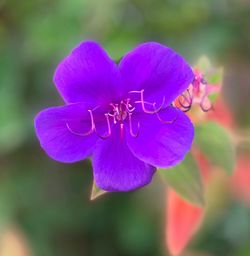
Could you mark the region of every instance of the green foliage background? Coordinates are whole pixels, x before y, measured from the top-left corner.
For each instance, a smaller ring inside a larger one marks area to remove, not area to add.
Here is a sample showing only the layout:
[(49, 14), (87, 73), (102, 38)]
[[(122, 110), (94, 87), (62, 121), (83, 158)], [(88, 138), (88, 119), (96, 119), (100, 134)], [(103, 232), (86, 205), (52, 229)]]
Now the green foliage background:
[[(150, 186), (139, 191), (121, 194), (110, 194), (93, 202), (89, 201), (92, 180), (91, 165), (87, 161), (70, 165), (66, 165), (52, 161), (41, 150), (34, 134), (33, 118), (38, 111), (45, 107), (63, 104), (52, 82), (53, 73), (58, 62), (76, 45), (82, 40), (91, 39), (100, 41), (113, 58), (117, 59), (137, 44), (144, 41), (158, 41), (168, 45), (183, 55), (190, 63), (194, 63), (199, 56), (205, 53), (216, 63), (225, 66), (225, 94), (238, 120), (244, 125), (249, 124), (249, 96), (250, 22), (250, 3), (246, 0), (124, 0), (0, 0), (0, 232), (9, 224), (18, 226), (27, 238), (34, 256), (78, 256), (82, 255), (95, 256), (132, 255), (130, 256), (166, 255), (164, 244), (164, 213), (165, 191), (163, 186), (156, 178)], [(239, 204), (232, 202), (213, 225), (203, 229), (192, 248), (216, 255), (250, 256), (250, 211)]]

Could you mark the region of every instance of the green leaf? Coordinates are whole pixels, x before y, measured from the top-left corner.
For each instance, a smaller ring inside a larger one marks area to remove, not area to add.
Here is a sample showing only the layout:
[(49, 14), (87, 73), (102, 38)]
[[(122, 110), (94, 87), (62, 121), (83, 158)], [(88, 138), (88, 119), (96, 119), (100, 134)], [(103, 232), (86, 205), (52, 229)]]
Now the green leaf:
[(195, 67), (197, 67), (203, 74), (207, 72), (211, 67), (211, 63), (209, 59), (206, 55), (202, 55), (198, 60), (195, 65)]
[(92, 201), (105, 194), (109, 192), (103, 190), (98, 187), (97, 186), (95, 183), (96, 182), (93, 182), (91, 194), (90, 196), (90, 200)]
[(182, 163), (170, 169), (160, 169), (159, 172), (164, 181), (171, 187), (184, 199), (191, 203), (196, 205), (203, 206), (204, 204), (204, 196), (203, 187), (198, 166), (190, 152), (185, 158)]
[(216, 166), (220, 167), (229, 174), (232, 174), (235, 166), (235, 149), (228, 134), (226, 129), (216, 123), (212, 122), (207, 123), (203, 124), (196, 127), (195, 138), (195, 143), (198, 148), (204, 153), (210, 162), (212, 164)]
[(222, 84), (223, 76), (223, 68), (221, 67), (219, 68), (213, 69), (210, 74), (207, 75), (207, 81), (210, 85), (211, 84), (217, 85), (217, 86)]
[(21, 82), (23, 77), (17, 65), (21, 65), (15, 58), (18, 56), (16, 52), (14, 56), (11, 52), (7, 51), (1, 55), (0, 62), (0, 126), (0, 154), (7, 153), (12, 150), (18, 147), (24, 140), (27, 134), (28, 122), (26, 122), (27, 114), (25, 110), (24, 105), (21, 99), (22, 93), (22, 86)]
[(217, 67), (213, 66), (213, 65), (207, 56), (203, 55), (202, 55), (194, 66), (205, 76), (206, 81), (210, 84), (218, 85), (222, 83), (223, 73), (223, 68), (221, 67)]

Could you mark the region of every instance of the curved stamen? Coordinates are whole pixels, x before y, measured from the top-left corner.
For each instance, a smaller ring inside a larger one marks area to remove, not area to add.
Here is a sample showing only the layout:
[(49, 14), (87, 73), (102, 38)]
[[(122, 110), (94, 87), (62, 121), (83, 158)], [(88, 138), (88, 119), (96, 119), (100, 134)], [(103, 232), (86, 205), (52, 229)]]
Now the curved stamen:
[(100, 135), (97, 131), (95, 127), (95, 131), (98, 137), (100, 137), (102, 139), (106, 139), (111, 136), (111, 132), (112, 133), (110, 124), (109, 115), (107, 112), (105, 115), (107, 123), (108, 131), (106, 135)]
[(192, 105), (190, 102), (188, 105), (184, 105), (180, 100), (179, 98), (178, 101), (178, 102), (184, 110), (182, 111), (186, 112), (190, 110), (192, 106)]
[(100, 105), (98, 105), (91, 110), (94, 111), (102, 106)]
[(186, 106), (182, 105), (182, 103), (180, 103), (180, 104), (182, 108), (181, 110), (184, 112), (187, 112), (191, 109), (192, 105)]
[(113, 123), (116, 124), (117, 123), (116, 116), (115, 114), (108, 113), (109, 116), (113, 118)]
[(144, 89), (140, 91), (131, 91), (128, 93), (139, 93), (140, 95), (140, 99), (141, 97), (140, 101), (135, 101), (135, 103), (140, 103), (144, 112), (148, 114), (154, 114), (159, 112), (163, 107), (165, 103), (165, 96), (164, 96), (161, 104), (157, 109), (151, 110), (146, 109), (146, 108), (145, 104), (149, 104), (153, 106), (154, 108), (156, 104), (155, 102), (153, 103), (148, 102), (144, 100)]
[(129, 113), (132, 113), (135, 109), (135, 107), (131, 107), (133, 106), (129, 104), (126, 108)]
[(200, 104), (199, 104), (201, 109), (202, 109), (203, 112), (207, 112), (211, 110), (212, 108), (213, 110), (213, 106), (210, 102), (210, 106), (206, 108), (205, 109), (204, 102), (207, 98), (208, 100), (208, 89), (207, 82), (205, 80), (202, 82), (205, 86), (205, 89), (201, 98)]
[(185, 90), (187, 91), (189, 99), (190, 99), (191, 105), (193, 101), (193, 92), (192, 90), (192, 94), (189, 89)]
[(135, 109), (135, 107), (131, 107), (133, 106), (129, 103), (130, 101), (129, 97), (126, 101), (127, 102), (122, 101), (121, 104), (123, 104), (128, 112), (130, 112), (130, 113), (134, 111)]
[(207, 108), (204, 107), (204, 102), (201, 102), (200, 104), (200, 108), (201, 108), (203, 112), (207, 112), (213, 109), (213, 106), (210, 102), (210, 106)]
[(70, 128), (69, 124), (67, 122), (66, 125), (67, 129), (73, 134), (79, 136), (83, 136), (81, 137), (87, 136), (91, 134), (95, 131), (95, 125), (92, 111), (90, 110), (88, 110), (89, 114), (90, 114), (91, 122), (91, 127), (89, 131), (85, 133), (79, 133)]
[[(186, 112), (190, 110), (192, 106), (193, 100), (193, 95), (189, 90), (188, 88), (186, 91), (186, 93), (189, 95), (185, 95), (185, 93), (181, 94), (179, 98), (178, 97), (178, 102), (181, 106), (182, 107), (184, 112)], [(187, 105), (185, 104), (183, 103), (187, 103)]]
[[(147, 101), (144, 101), (144, 104), (148, 104), (149, 105), (154, 106), (155, 103), (151, 103)], [(137, 103), (141, 104), (141, 101), (135, 101), (134, 103), (139, 104)]]
[(140, 126), (139, 121), (137, 125), (138, 127), (138, 129), (136, 133), (134, 133), (132, 125), (132, 113), (129, 113), (129, 128), (130, 134), (131, 136), (136, 138), (137, 136), (138, 138)]
[(203, 76), (202, 77), (200, 82), (203, 84), (206, 84), (207, 86), (207, 82)]
[(118, 104), (110, 103), (110, 105), (113, 109), (114, 114), (115, 113), (120, 111), (119, 110)]
[[(163, 96), (163, 99), (161, 104), (160, 107), (159, 107), (156, 109), (155, 110), (153, 113), (154, 115), (154, 113), (158, 113), (163, 107), (165, 103), (165, 96)], [(153, 103), (154, 107), (156, 106), (156, 103)]]
[(158, 119), (161, 123), (166, 124), (172, 124), (177, 120), (178, 116), (178, 113), (176, 116), (173, 120), (169, 121), (166, 121), (161, 118), (159, 114), (160, 113), (156, 113)]
[[(191, 104), (192, 106), (191, 101), (189, 102), (188, 102), (184, 100), (181, 100), (179, 97), (178, 101), (182, 107), (186, 108), (190, 108)], [(183, 103), (187, 103), (187, 105), (185, 104)]]
[(189, 89), (186, 90), (186, 91), (188, 95), (187, 96), (183, 93), (182, 95), (181, 93), (182, 98), (187, 102), (188, 102), (189, 105), (192, 105), (193, 99), (193, 92), (192, 95)]
[[(190, 106), (191, 105), (191, 101), (188, 99), (182, 94), (181, 94), (179, 98), (178, 96), (178, 102), (182, 104), (184, 106)], [(186, 103), (187, 103), (187, 105), (183, 104)]]

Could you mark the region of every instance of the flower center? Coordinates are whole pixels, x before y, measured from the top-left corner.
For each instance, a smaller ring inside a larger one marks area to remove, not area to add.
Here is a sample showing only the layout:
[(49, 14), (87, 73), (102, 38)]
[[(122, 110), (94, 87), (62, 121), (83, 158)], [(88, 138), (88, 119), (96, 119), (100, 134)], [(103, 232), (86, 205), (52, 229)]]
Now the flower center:
[(110, 103), (110, 105), (112, 109), (108, 114), (109, 116), (113, 117), (114, 123), (115, 124), (118, 122), (122, 123), (135, 109), (130, 103), (130, 99), (128, 98), (124, 100), (123, 100), (118, 104)]
[(147, 114), (155, 114), (160, 122), (166, 124), (171, 124), (175, 121), (177, 117), (173, 120), (169, 121), (164, 121), (159, 115), (160, 110), (164, 109), (165, 100), (164, 96), (160, 107), (155, 107), (157, 106), (156, 101), (152, 103), (144, 100), (144, 90), (138, 91), (130, 91), (129, 94), (134, 94), (139, 95), (139, 100), (131, 102), (131, 98), (127, 98), (117, 103), (109, 103), (110, 110), (104, 113), (107, 125), (107, 130), (104, 135), (100, 135), (97, 131), (96, 122), (95, 123), (93, 112), (101, 106), (98, 106), (91, 110), (87, 110), (90, 116), (91, 126), (89, 130), (85, 133), (81, 133), (74, 130), (70, 127), (69, 123), (66, 124), (68, 130), (75, 135), (80, 136), (87, 136), (95, 132), (100, 138), (105, 139), (111, 136), (112, 132), (112, 128), (111, 121), (112, 120), (114, 125), (120, 125), (120, 133), (122, 138), (124, 135), (124, 129), (125, 122), (128, 126), (128, 131), (132, 137), (138, 137), (140, 128), (140, 124), (141, 123), (137, 122), (137, 128), (133, 127), (135, 126), (132, 122), (132, 117), (136, 109), (135, 106), (139, 104), (142, 111)]
[[(122, 138), (124, 135), (124, 123), (127, 118), (128, 118), (128, 123), (130, 135), (134, 137), (137, 137), (139, 133), (139, 122), (137, 125), (137, 132), (135, 132), (133, 131), (132, 122), (132, 114), (135, 109), (136, 108), (131, 105), (131, 100), (132, 99), (128, 98), (124, 100), (123, 100), (119, 103), (110, 103), (111, 110), (107, 113), (105, 115), (107, 120), (108, 126), (109, 128), (110, 126), (109, 117), (113, 118), (113, 122), (116, 126), (117, 122), (120, 126), (120, 132)], [(112, 134), (111, 133), (107, 135), (109, 136)]]

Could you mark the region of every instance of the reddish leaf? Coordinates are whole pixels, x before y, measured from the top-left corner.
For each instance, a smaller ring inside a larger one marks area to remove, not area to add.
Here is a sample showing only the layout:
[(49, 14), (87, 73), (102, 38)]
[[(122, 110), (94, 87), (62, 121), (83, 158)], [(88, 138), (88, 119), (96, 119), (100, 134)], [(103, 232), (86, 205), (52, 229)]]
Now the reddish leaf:
[(232, 114), (230, 111), (230, 110), (226, 105), (221, 97), (219, 97), (213, 104), (213, 110), (212, 110), (207, 113), (208, 115), (208, 119), (211, 120), (218, 122), (226, 128), (232, 129), (234, 125), (234, 122)]
[(171, 254), (176, 256), (180, 254), (186, 246), (191, 239), (194, 234), (197, 230), (203, 218), (204, 213), (204, 209), (197, 206), (191, 204), (187, 202), (178, 196), (173, 190), (169, 189), (167, 193), (167, 204), (166, 217), (167, 221), (166, 230), (166, 243), (169, 250)]

